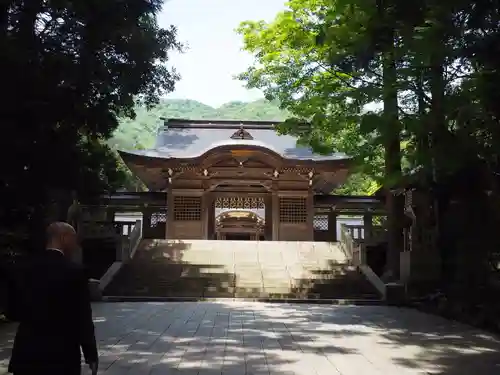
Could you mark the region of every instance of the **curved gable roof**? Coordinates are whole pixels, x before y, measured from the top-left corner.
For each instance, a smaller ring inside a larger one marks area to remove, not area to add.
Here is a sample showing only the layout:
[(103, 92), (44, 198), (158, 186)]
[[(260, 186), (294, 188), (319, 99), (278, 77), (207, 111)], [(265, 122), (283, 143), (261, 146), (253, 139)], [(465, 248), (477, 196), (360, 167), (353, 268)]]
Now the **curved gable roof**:
[[(310, 148), (297, 145), (297, 138), (289, 135), (279, 135), (271, 123), (265, 123), (261, 126), (252, 123), (248, 125), (244, 122), (232, 121), (198, 121), (191, 123), (186, 120), (168, 120), (167, 125), (159, 130), (156, 141), (155, 149), (144, 153), (144, 155), (152, 154), (165, 158), (190, 158), (198, 156), (215, 147), (227, 145), (242, 145), (257, 146), (270, 149), (285, 158), (304, 160), (334, 160), (348, 158), (344, 153), (335, 153), (331, 155), (322, 155), (314, 154)], [(235, 136), (239, 129), (244, 130), (244, 135), (240, 140)], [(176, 125), (176, 121), (181, 122), (182, 126)]]

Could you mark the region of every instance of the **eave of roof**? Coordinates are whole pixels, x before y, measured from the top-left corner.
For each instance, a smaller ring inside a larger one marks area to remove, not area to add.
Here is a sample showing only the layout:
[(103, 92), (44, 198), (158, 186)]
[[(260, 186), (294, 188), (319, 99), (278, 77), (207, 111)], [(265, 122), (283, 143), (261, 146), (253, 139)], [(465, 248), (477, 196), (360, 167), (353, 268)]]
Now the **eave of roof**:
[(223, 141), (218, 143), (213, 147), (203, 150), (196, 154), (188, 156), (176, 157), (166, 154), (160, 150), (153, 149), (143, 150), (120, 150), (118, 151), (124, 160), (129, 156), (145, 160), (150, 159), (179, 161), (184, 162), (195, 159), (201, 158), (212, 151), (214, 151), (218, 148), (234, 146), (241, 148), (241, 146), (248, 146), (249, 148), (267, 150), (278, 155), (285, 160), (295, 161), (324, 162), (347, 161), (353, 159), (349, 157), (338, 155), (338, 154), (330, 156), (302, 157), (287, 157), (278, 152), (273, 148), (266, 145), (261, 142), (255, 141), (244, 141), (242, 142), (230, 140), (231, 141)]

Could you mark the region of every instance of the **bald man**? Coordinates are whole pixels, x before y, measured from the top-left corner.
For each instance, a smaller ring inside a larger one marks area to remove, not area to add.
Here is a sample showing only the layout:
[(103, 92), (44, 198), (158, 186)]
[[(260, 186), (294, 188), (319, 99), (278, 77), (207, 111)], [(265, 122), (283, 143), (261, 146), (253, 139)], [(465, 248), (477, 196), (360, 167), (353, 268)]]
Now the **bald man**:
[(17, 273), (14, 296), (8, 309), (8, 317), (19, 322), (18, 328), (9, 365), (9, 371), (17, 375), (76, 375), (81, 373), (81, 350), (93, 373), (97, 373), (98, 356), (92, 317), (88, 280), (82, 268), (70, 260), (72, 252), (78, 248), (77, 235), (72, 226), (62, 222), (51, 223), (47, 230), (47, 243), (46, 250), (30, 259)]

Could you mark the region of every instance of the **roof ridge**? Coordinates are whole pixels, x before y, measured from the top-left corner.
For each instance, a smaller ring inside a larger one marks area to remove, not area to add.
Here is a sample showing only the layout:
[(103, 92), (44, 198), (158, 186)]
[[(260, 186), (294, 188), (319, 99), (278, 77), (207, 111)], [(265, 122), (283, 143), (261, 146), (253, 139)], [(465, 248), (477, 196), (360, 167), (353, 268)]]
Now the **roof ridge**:
[(162, 118), (165, 127), (170, 128), (201, 128), (238, 129), (243, 126), (243, 127), (259, 129), (273, 129), (282, 122), (278, 121), (267, 121), (245, 120), (215, 120), (201, 119), (195, 120), (176, 118)]

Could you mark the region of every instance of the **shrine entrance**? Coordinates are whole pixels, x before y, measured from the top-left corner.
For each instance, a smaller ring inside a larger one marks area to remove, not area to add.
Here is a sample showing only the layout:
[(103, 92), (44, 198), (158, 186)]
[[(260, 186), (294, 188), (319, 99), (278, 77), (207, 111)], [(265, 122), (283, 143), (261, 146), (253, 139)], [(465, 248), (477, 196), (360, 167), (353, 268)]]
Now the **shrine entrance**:
[(266, 221), (265, 221), (266, 207), (264, 197), (226, 196), (215, 198), (214, 208), (215, 226), (212, 238), (219, 240), (266, 240), (265, 235)]

